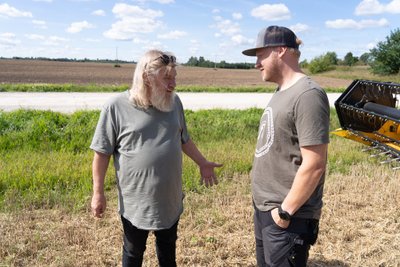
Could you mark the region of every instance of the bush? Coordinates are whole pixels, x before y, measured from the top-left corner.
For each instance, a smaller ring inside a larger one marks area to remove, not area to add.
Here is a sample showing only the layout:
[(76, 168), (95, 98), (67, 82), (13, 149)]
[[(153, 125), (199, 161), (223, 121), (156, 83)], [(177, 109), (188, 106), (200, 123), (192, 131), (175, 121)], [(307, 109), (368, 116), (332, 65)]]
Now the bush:
[(313, 74), (319, 73), (334, 69), (334, 67), (328, 54), (326, 54), (315, 58), (312, 60), (311, 61), (308, 66), (309, 71)]
[(383, 75), (398, 74), (400, 69), (400, 60), (399, 62), (400, 54), (400, 30), (398, 29), (393, 32), (387, 37), (385, 42), (378, 42), (377, 47), (370, 50), (372, 59), (373, 59), (371, 65), (373, 73)]

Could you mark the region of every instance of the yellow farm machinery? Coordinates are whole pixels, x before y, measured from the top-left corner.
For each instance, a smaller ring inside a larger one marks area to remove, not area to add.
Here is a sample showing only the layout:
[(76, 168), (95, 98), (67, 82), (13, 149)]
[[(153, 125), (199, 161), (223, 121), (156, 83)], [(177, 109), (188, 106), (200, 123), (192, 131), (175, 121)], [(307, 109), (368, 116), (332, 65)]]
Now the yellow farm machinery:
[(400, 88), (400, 84), (362, 80), (354, 80), (351, 84), (335, 102), (335, 106), (338, 116), (341, 128), (334, 131), (332, 133), (342, 137), (350, 139), (368, 146), (364, 151), (370, 151), (372, 157), (384, 156), (384, 160), (380, 162), (390, 164), (393, 169), (400, 169)]

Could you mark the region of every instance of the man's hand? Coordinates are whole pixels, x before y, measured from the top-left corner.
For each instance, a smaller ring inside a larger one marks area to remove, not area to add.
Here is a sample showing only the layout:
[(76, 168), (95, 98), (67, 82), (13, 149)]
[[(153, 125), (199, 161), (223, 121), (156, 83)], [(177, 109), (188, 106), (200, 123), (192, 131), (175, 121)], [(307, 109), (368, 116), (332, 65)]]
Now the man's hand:
[(214, 168), (223, 166), (223, 164), (216, 163), (207, 161), (205, 163), (200, 166), (201, 184), (205, 184), (208, 187), (213, 185), (218, 184), (218, 181), (214, 171)]
[(275, 209), (271, 210), (271, 214), (272, 218), (276, 224), (280, 227), (285, 229), (289, 227), (290, 221), (288, 221), (281, 219), (278, 213), (278, 208), (273, 208)]
[(94, 216), (98, 218), (102, 218), (106, 208), (106, 199), (104, 195), (104, 193), (94, 193), (92, 197), (91, 206), (91, 208), (93, 215)]

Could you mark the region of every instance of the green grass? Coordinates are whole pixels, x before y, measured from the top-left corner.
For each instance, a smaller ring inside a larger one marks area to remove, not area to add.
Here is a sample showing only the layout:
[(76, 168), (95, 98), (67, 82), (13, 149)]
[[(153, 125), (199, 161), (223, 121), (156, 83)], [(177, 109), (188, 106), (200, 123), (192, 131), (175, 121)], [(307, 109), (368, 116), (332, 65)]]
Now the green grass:
[[(0, 112), (0, 211), (7, 211), (12, 210), (62, 207), (68, 210), (79, 210), (86, 207), (91, 195), (91, 164), (93, 153), (89, 148), (91, 140), (99, 115), (99, 111), (84, 111), (68, 114), (46, 111), (29, 111), (20, 110), (11, 112)], [(227, 181), (236, 174), (249, 173), (251, 167), (258, 128), (259, 119), (262, 113), (262, 109), (250, 109), (246, 110), (220, 110), (186, 111), (187, 124), (192, 138), (206, 157), (210, 160), (225, 164), (217, 172), (223, 183)], [(360, 151), (362, 146), (354, 142), (337, 137), (332, 136), (329, 156), (328, 173), (348, 173), (351, 169), (353, 162), (363, 160), (367, 158), (366, 154)], [(206, 189), (199, 184), (199, 175), (197, 166), (185, 156), (183, 178), (185, 191), (202, 192)], [(107, 174), (106, 185), (106, 191), (115, 190), (115, 174), (111, 163)], [(339, 127), (336, 113), (332, 108), (331, 113), (331, 131)]]
[(276, 86), (274, 87), (261, 86), (245, 87), (229, 87), (207, 86), (180, 86), (178, 85), (176, 89), (179, 92), (200, 92), (221, 93), (226, 93), (234, 92), (236, 93), (241, 92), (262, 93), (266, 93), (264, 92), (270, 93), (274, 92), (276, 90)]

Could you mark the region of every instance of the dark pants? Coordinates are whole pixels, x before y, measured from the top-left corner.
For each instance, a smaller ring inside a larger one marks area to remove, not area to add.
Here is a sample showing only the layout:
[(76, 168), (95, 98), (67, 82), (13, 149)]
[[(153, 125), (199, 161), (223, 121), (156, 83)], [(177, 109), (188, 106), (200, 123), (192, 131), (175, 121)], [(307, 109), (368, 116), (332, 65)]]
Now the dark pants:
[[(149, 232), (148, 230), (142, 230), (132, 225), (130, 221), (121, 216), (124, 233), (124, 238), (122, 261), (122, 267), (142, 267), (143, 255), (146, 249), (146, 243)], [(156, 238), (156, 251), (160, 267), (176, 267), (176, 246), (177, 234), (178, 220), (170, 229), (153, 231)]]
[(312, 219), (292, 218), (292, 219), (288, 228), (284, 229), (275, 224), (273, 220), (270, 212), (264, 212), (255, 208), (254, 219), (256, 246), (256, 254), (258, 267), (306, 267), (308, 258), (310, 246), (314, 244), (318, 235), (318, 220)]

